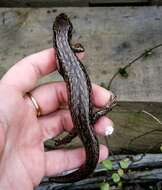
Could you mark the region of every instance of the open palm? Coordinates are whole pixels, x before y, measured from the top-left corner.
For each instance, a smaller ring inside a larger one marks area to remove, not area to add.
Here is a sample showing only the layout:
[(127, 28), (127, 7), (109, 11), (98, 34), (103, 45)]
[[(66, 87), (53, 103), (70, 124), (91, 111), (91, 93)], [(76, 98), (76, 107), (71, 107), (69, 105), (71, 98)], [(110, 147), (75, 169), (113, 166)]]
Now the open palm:
[[(56, 70), (55, 53), (54, 49), (48, 49), (25, 58), (13, 66), (4, 76), (0, 82), (0, 98), (1, 102), (0, 111), (0, 172), (0, 188), (8, 190), (8, 189), (17, 190), (22, 189), (32, 190), (35, 186), (39, 184), (43, 176), (55, 175), (64, 171), (73, 169), (78, 167), (85, 161), (85, 153), (83, 148), (79, 148), (71, 150), (56, 150), (48, 152), (44, 152), (43, 141), (51, 137), (59, 135), (62, 131), (70, 131), (73, 127), (69, 111), (68, 110), (60, 109), (61, 105), (67, 104), (68, 98), (67, 100), (66, 86), (64, 82), (54, 82), (41, 85), (36, 87), (38, 79)], [(111, 94), (104, 89), (96, 85), (93, 85), (93, 102), (96, 107), (101, 107), (107, 104)], [(104, 135), (108, 127), (112, 126), (112, 122), (107, 117), (103, 117), (95, 124), (95, 131), (99, 134)], [(41, 116), (37, 118), (35, 108), (31, 100), (25, 93), (30, 92), (40, 105), (41, 111)], [(108, 153), (107, 149), (103, 144), (100, 148), (100, 161), (106, 158)], [(79, 54), (78, 57), (82, 58), (84, 54)]]

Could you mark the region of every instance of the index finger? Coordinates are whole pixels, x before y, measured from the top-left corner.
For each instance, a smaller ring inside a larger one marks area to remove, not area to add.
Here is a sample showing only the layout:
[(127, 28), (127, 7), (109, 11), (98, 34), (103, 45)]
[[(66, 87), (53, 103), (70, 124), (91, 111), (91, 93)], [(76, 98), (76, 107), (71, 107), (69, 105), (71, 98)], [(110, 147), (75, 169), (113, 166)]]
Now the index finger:
[(9, 70), (3, 77), (1, 81), (6, 83), (10, 85), (16, 86), (21, 92), (27, 92), (34, 88), (36, 84), (38, 79), (43, 76), (55, 70), (56, 70), (56, 59), (55, 50), (52, 48), (31, 55), (26, 57), (25, 58), (21, 60), (12, 67)]
[[(31, 55), (23, 59), (14, 65), (3, 77), (1, 81), (7, 84), (15, 86), (20, 92), (25, 93), (30, 91), (34, 88), (37, 83), (38, 79), (52, 72), (57, 69), (56, 60), (56, 53), (54, 49), (52, 48), (45, 50)], [(84, 54), (80, 54), (80, 59), (83, 55)]]
[[(86, 158), (85, 150), (82, 148), (78, 148), (76, 149), (67, 150), (65, 149), (57, 150), (46, 152), (45, 153), (45, 161), (46, 159), (45, 168), (45, 175), (48, 176), (55, 175), (63, 172), (66, 171), (78, 168), (79, 167), (85, 162), (85, 156)], [(99, 161), (105, 160), (107, 158), (108, 154), (108, 150), (106, 146), (102, 145), (100, 145), (100, 150)]]

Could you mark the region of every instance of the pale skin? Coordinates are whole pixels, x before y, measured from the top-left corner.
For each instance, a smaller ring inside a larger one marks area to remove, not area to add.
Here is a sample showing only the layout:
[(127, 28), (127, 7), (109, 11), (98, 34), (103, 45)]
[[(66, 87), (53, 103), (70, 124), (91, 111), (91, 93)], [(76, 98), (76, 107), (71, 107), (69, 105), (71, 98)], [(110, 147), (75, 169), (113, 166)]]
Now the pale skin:
[[(29, 56), (20, 61), (11, 68), (3, 77), (0, 82), (0, 98), (1, 102), (0, 109), (0, 184), (0, 190), (25, 190), (31, 190), (40, 183), (41, 179), (45, 176), (55, 175), (65, 171), (77, 168), (85, 162), (85, 155), (84, 148), (79, 148), (71, 150), (55, 150), (48, 152), (44, 152), (43, 141), (51, 137), (56, 136), (65, 131), (70, 131), (73, 127), (69, 111), (63, 109), (59, 109), (62, 104), (66, 105), (68, 101), (65, 83), (63, 82), (53, 82), (37, 86), (37, 83), (40, 78), (56, 70), (56, 64), (55, 49), (48, 49)], [(93, 103), (96, 107), (103, 107), (109, 102), (111, 94), (112, 93), (96, 85), (93, 85), (93, 95), (92, 99)], [(106, 130), (113, 125), (112, 121), (108, 118), (104, 116), (98, 120), (94, 127), (97, 134), (104, 135)], [(30, 91), (41, 107), (41, 116), (37, 117), (35, 108), (26, 93)], [(104, 145), (100, 145), (100, 162), (108, 157), (108, 150)], [(76, 55), (82, 60), (83, 54)]]

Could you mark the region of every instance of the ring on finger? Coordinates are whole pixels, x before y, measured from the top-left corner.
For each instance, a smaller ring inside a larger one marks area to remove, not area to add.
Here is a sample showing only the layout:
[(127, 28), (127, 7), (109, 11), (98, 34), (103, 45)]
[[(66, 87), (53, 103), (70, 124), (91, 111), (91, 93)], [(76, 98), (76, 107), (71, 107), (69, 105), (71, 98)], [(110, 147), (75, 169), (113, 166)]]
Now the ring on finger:
[(29, 91), (27, 94), (27, 95), (31, 101), (36, 111), (37, 118), (38, 117), (41, 115), (41, 110), (40, 106), (37, 101)]

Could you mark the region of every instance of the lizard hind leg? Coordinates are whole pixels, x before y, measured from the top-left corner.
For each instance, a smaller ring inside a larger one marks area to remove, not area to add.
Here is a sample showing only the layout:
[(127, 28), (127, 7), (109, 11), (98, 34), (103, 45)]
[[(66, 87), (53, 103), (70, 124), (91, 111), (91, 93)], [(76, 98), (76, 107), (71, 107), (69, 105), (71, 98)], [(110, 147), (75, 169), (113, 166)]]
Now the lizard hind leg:
[(93, 114), (92, 120), (92, 124), (95, 124), (97, 120), (101, 117), (105, 115), (112, 110), (113, 107), (116, 106), (117, 102), (117, 97), (115, 96), (111, 96), (110, 101), (107, 105)]
[(74, 44), (72, 44), (71, 47), (74, 53), (80, 53), (85, 51), (85, 50), (82, 44), (78, 43)]
[(63, 145), (70, 143), (77, 135), (77, 134), (76, 130), (73, 129), (72, 131), (68, 133), (65, 137), (57, 139), (53, 138), (50, 139), (48, 143), (48, 141), (45, 142), (45, 148), (49, 149), (47, 150), (51, 150), (55, 149), (60, 146)]

